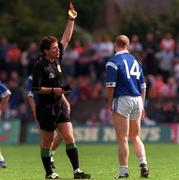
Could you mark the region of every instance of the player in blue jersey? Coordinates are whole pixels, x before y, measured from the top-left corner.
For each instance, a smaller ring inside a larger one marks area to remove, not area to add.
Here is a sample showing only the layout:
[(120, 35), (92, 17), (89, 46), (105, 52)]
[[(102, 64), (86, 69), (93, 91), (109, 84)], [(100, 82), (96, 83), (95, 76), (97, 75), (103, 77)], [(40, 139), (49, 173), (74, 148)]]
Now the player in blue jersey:
[(128, 51), (129, 43), (129, 38), (124, 35), (118, 35), (115, 40), (115, 50), (116, 54), (107, 62), (106, 67), (106, 83), (108, 104), (113, 113), (113, 124), (116, 134), (118, 142), (119, 154), (119, 161), (120, 165), (118, 178), (125, 178), (129, 176), (128, 171), (128, 159), (129, 153), (128, 142), (128, 138), (130, 138), (134, 148), (135, 153), (139, 161), (140, 167), (141, 177), (148, 177), (149, 173), (145, 152), (145, 149), (143, 143), (140, 138), (140, 131), (141, 121), (144, 117), (144, 105), (146, 89), (146, 85), (141, 65)]
[[(36, 104), (38, 100), (36, 94), (35, 95), (32, 91), (32, 75), (30, 75), (27, 80), (26, 88), (27, 90), (27, 97), (32, 113), (32, 117), (33, 115), (34, 121), (35, 119), (38, 125), (38, 121), (36, 119)], [(52, 148), (51, 163), (51, 167), (54, 169), (56, 169), (54, 162), (54, 158), (53, 157), (55, 153), (56, 148), (58, 147), (62, 140), (62, 138), (60, 132), (56, 129), (53, 142)]]
[[(0, 104), (0, 119), (1, 117), (1, 113), (4, 112), (5, 109), (7, 105), (9, 98), (11, 94), (10, 90), (2, 83), (0, 81), (0, 99), (1, 97)], [(0, 168), (6, 168), (7, 166), (5, 162), (4, 158), (0, 150)]]

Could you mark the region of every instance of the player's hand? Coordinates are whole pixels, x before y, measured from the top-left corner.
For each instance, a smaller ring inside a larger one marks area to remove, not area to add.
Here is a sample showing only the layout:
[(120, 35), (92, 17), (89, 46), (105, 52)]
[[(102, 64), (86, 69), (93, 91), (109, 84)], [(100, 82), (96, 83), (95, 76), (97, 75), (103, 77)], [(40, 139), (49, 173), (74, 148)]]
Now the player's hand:
[(77, 12), (76, 12), (72, 3), (71, 1), (70, 4), (70, 5), (68, 13), (70, 21), (71, 20), (75, 20), (77, 16)]
[(145, 116), (145, 109), (143, 107), (141, 118), (141, 120), (144, 120)]
[(71, 93), (72, 90), (70, 86), (69, 85), (66, 85), (61, 87), (64, 91), (64, 94), (68, 94)]
[(69, 103), (67, 105), (67, 112), (69, 116), (71, 113), (71, 107)]
[(59, 96), (60, 96), (64, 93), (63, 89), (59, 87), (60, 88), (54, 88), (54, 93)]

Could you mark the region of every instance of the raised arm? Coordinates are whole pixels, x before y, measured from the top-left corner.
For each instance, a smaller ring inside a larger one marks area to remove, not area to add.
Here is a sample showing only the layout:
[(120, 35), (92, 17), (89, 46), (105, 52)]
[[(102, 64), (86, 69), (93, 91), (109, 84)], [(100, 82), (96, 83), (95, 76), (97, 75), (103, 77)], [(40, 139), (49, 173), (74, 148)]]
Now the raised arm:
[(74, 20), (76, 19), (77, 15), (77, 13), (74, 8), (72, 3), (70, 3), (70, 8), (68, 12), (69, 18), (64, 32), (62, 37), (61, 42), (63, 45), (64, 49), (67, 47), (68, 43), (70, 40), (71, 39), (74, 27)]

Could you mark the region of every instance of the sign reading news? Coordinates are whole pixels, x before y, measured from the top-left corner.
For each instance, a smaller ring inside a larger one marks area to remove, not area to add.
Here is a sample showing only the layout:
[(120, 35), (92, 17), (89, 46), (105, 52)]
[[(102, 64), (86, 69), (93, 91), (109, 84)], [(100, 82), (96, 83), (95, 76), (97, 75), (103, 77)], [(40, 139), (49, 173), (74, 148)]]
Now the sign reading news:
[[(115, 143), (116, 141), (116, 135), (114, 130), (113, 127), (103, 126), (105, 127), (97, 127), (79, 126), (75, 126), (74, 129), (74, 133), (76, 141), (76, 142), (81, 143)], [(156, 143), (167, 142), (171, 142), (171, 129), (169, 125), (164, 125), (162, 126), (146, 126), (142, 127), (141, 132), (141, 139), (146, 143)], [(37, 126), (34, 124), (29, 124), (29, 126), (27, 132), (27, 138), (26, 142), (29, 143), (38, 143), (39, 141), (39, 135)]]
[[(76, 142), (91, 143), (112, 143), (116, 142), (116, 135), (114, 129), (111, 127), (75, 127), (74, 134), (75, 134)], [(142, 127), (141, 132), (141, 139), (146, 143), (153, 143), (166, 142), (170, 142), (171, 133), (170, 132), (170, 126), (160, 126), (162, 127), (156, 126), (153, 126), (149, 127)]]

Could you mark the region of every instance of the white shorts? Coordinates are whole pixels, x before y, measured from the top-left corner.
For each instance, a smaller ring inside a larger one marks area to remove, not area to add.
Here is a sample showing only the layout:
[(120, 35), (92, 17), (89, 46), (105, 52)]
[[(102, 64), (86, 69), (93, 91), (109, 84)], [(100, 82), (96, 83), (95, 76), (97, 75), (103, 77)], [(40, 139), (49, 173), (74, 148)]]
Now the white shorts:
[(143, 106), (142, 97), (140, 96), (120, 96), (118, 97), (117, 97), (113, 99), (113, 103), (112, 107), (113, 111), (118, 113), (127, 118), (131, 120), (136, 120), (140, 119), (142, 112)]

